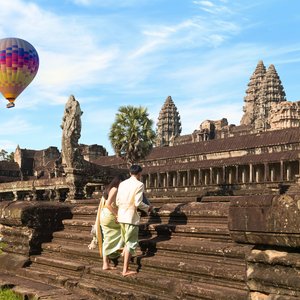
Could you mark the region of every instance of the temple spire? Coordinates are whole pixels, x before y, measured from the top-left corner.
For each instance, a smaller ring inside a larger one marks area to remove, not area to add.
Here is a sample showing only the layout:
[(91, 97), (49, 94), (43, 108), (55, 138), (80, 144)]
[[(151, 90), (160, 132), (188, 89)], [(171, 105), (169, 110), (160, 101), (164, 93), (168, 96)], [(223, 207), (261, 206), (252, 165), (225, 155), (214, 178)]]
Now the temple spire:
[(244, 100), (245, 104), (243, 108), (244, 114), (240, 122), (242, 126), (243, 125), (250, 125), (254, 123), (256, 106), (259, 96), (260, 90), (262, 83), (263, 80), (266, 73), (266, 68), (262, 60), (260, 60), (257, 65), (255, 70), (250, 79)]
[(159, 114), (157, 126), (157, 135), (156, 146), (167, 146), (172, 145), (175, 137), (180, 135), (181, 131), (181, 127), (180, 116), (174, 103), (171, 96), (168, 96), (166, 99), (164, 104)]
[(278, 74), (273, 64), (271, 64), (268, 69), (262, 82), (261, 87), (257, 104), (255, 108), (255, 114), (256, 118), (254, 123), (256, 129), (266, 129), (270, 128), (269, 120), (271, 109), (272, 103), (280, 103), (286, 100), (284, 89)]

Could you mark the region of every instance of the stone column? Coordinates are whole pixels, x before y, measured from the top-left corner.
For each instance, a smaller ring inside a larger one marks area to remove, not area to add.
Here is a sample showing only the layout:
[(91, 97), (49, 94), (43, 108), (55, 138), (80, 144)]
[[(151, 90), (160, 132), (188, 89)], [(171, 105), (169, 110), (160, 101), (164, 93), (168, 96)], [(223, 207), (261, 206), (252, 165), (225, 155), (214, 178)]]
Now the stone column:
[(157, 174), (157, 186), (155, 187), (159, 188), (161, 184), (161, 179), (159, 171)]
[(226, 184), (226, 168), (224, 165), (222, 168), (222, 183), (225, 184)]
[(284, 179), (284, 163), (281, 159), (280, 164), (280, 181), (283, 181)]
[(270, 180), (269, 177), (269, 165), (270, 164), (266, 163), (264, 165), (264, 180), (265, 182)]
[(180, 185), (180, 173), (178, 170), (176, 173), (177, 178), (176, 179), (177, 187), (181, 186)]
[(189, 186), (191, 185), (191, 170), (187, 170), (187, 181), (186, 185)]
[(84, 199), (84, 187), (86, 183), (86, 178), (83, 173), (82, 170), (71, 168), (65, 168), (66, 178), (69, 188), (69, 192), (66, 201), (71, 201), (75, 199)]
[(249, 183), (253, 183), (253, 166), (251, 162), (249, 165)]
[(291, 167), (290, 162), (287, 166), (286, 171), (286, 177), (287, 181), (290, 181), (291, 179)]

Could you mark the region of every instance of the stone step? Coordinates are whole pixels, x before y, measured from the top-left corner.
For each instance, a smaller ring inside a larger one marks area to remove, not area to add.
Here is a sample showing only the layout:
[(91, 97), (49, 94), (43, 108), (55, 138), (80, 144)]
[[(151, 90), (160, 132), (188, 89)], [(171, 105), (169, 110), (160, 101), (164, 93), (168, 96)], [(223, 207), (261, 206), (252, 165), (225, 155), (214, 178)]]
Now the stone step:
[[(228, 215), (229, 203), (225, 202), (211, 202), (186, 202), (174, 203), (174, 202), (166, 204), (159, 208), (157, 214), (158, 217), (169, 216), (174, 217), (172, 218), (185, 216), (186, 217), (227, 217)], [(79, 216), (83, 216), (87, 217), (92, 216), (96, 216), (98, 207), (98, 205), (93, 206), (81, 205), (77, 205), (72, 208), (73, 218)]]
[(61, 240), (76, 241), (86, 243), (90, 243), (92, 239), (92, 237), (91, 232), (85, 231), (75, 230), (71, 228), (66, 228), (66, 229), (62, 231), (58, 231), (53, 233), (53, 239), (56, 240)]
[(204, 196), (199, 199), (198, 197), (198, 202), (230, 202), (230, 199), (235, 196)]
[(88, 219), (82, 218), (77, 217), (72, 219), (67, 219), (63, 220), (63, 224), (65, 229), (68, 228), (74, 228), (74, 230), (76, 230), (91, 231), (92, 227), (95, 223), (95, 220), (96, 216)]
[(71, 211), (73, 215), (73, 219), (76, 216), (82, 215), (87, 216), (96, 216), (98, 208), (98, 204), (94, 205), (77, 205), (73, 207)]
[[(82, 279), (78, 282), (77, 289), (83, 290), (91, 294), (95, 295), (99, 297), (98, 299), (104, 299), (127, 300), (169, 300), (174, 299), (174, 296), (163, 290), (158, 290), (155, 288), (151, 288), (143, 284), (142, 286), (136, 284), (136, 280), (132, 277), (131, 278), (127, 277), (125, 282), (120, 282), (120, 280), (114, 280), (110, 278), (107, 283), (107, 278), (105, 278), (99, 282), (99, 277), (97, 277), (93, 280), (92, 278)], [(123, 276), (119, 275), (118, 278), (124, 278)]]
[(243, 300), (248, 299), (248, 289), (239, 289), (235, 287), (230, 287), (218, 286), (214, 284), (208, 284), (190, 283), (183, 286), (182, 289), (183, 293), (182, 294), (181, 299), (190, 300), (199, 299), (222, 300)]
[(59, 257), (56, 255), (52, 257), (48, 257), (45, 255), (35, 256), (31, 257), (32, 261), (39, 264), (56, 267), (60, 269), (64, 269), (72, 271), (79, 273), (83, 272), (86, 266), (85, 264), (77, 261), (69, 260)]
[[(226, 276), (230, 276), (231, 281), (235, 275), (236, 276), (243, 274), (245, 268), (244, 261), (230, 257), (225, 257), (213, 255), (203, 255), (195, 253), (191, 253), (166, 250), (162, 250), (149, 257), (140, 255), (136, 256), (134, 260), (139, 267), (143, 265), (148, 268), (155, 269), (158, 274), (161, 269), (170, 270), (168, 271), (176, 270), (181, 272), (198, 274), (198, 276), (204, 275), (209, 276), (218, 277), (217, 274), (220, 274), (226, 265), (226, 270), (233, 270), (232, 272), (224, 274), (222, 278), (226, 278)], [(68, 245), (66, 246), (60, 246), (60, 249), (54, 247), (46, 248), (42, 255), (40, 256), (33, 257), (33, 261), (36, 263), (76, 272), (81, 274), (88, 267), (92, 266), (95, 262), (101, 264), (101, 260), (96, 250), (90, 252), (84, 247), (77, 247)], [(120, 263), (123, 259), (119, 259)], [(181, 270), (178, 266), (182, 266)], [(196, 273), (195, 269), (199, 270)]]
[[(203, 267), (202, 261), (197, 260), (201, 266), (197, 266), (194, 261), (190, 263), (193, 267), (194, 273), (189, 270), (187, 274), (184, 268), (184, 263), (180, 262), (175, 262), (171, 269), (161, 268), (159, 273), (156, 269), (150, 268), (145, 269), (145, 264), (142, 265), (140, 271), (137, 276), (125, 278), (120, 275), (121, 269), (121, 265), (118, 270), (108, 271), (103, 271), (101, 267), (90, 266), (86, 266), (85, 272), (72, 276), (73, 281), (81, 282), (85, 279), (89, 281), (93, 278), (99, 284), (95, 286), (102, 286), (102, 281), (110, 282), (116, 286), (120, 286), (120, 281), (125, 280), (131, 284), (134, 291), (137, 291), (139, 286), (143, 286), (143, 291), (147, 288), (156, 289), (156, 293), (158, 293), (157, 288), (162, 293), (168, 294), (176, 292), (181, 294), (184, 290), (185, 295), (196, 287), (200, 288), (197, 290), (200, 300), (205, 295), (212, 295), (212, 297), (207, 299), (225, 299), (227, 298), (218, 298), (215, 296), (223, 290), (230, 291), (236, 298), (232, 297), (227, 299), (243, 299), (239, 295), (246, 295), (245, 290), (244, 283), (238, 281), (232, 282), (232, 276), (229, 274), (234, 274), (234, 277), (238, 277), (239, 269), (232, 267), (228, 269), (226, 264), (225, 268), (231, 272), (227, 275), (230, 279), (226, 281), (220, 274), (224, 273), (224, 264), (219, 263), (219, 268), (214, 270), (215, 274), (219, 274), (214, 279), (214, 287), (216, 292), (214, 294), (209, 283), (200, 281), (203, 273), (212, 272), (213, 267)], [(68, 268), (61, 268), (56, 270), (61, 274), (55, 279), (66, 285), (64, 280), (72, 275)], [(44, 266), (39, 265), (32, 269), (40, 272), (44, 270), (46, 274), (55, 274), (55, 268), (49, 264)], [(202, 275), (193, 274), (200, 269), (202, 269)], [(207, 280), (207, 276), (204, 276), (204, 280)], [(164, 261), (160, 262), (165, 265)], [(178, 268), (174, 268), (175, 264)], [(234, 285), (234, 290), (231, 286)]]
[[(203, 238), (205, 237), (210, 238), (214, 238), (220, 240), (226, 240), (230, 239), (228, 227), (227, 222), (214, 220), (212, 223), (207, 221), (203, 222), (195, 222), (187, 223), (183, 220), (177, 220), (177, 222), (168, 221), (168, 223), (161, 223), (156, 219), (150, 221), (155, 223), (144, 223), (144, 219), (140, 225), (140, 236), (151, 236), (155, 235), (174, 236), (178, 235), (183, 236), (187, 236)], [(73, 219), (63, 220), (65, 230), (54, 233), (54, 237), (64, 238), (64, 236), (76, 239), (76, 235), (79, 239), (88, 241), (86, 240), (92, 239), (91, 233), (92, 225), (94, 225), (94, 220), (92, 219), (90, 220), (78, 218)]]
[[(54, 242), (48, 243), (43, 244), (43, 253), (53, 253), (57, 258), (66, 257), (72, 258), (78, 260), (80, 259), (83, 260), (85, 259), (88, 263), (92, 263), (94, 261), (100, 261), (98, 246), (94, 249), (90, 250), (88, 247), (89, 242), (80, 243), (70, 242), (71, 241), (64, 242), (55, 240)], [(44, 255), (40, 256), (44, 258)]]
[(212, 226), (208, 224), (201, 224), (197, 225), (193, 224), (182, 225), (164, 224), (146, 224), (140, 226), (140, 236), (144, 236), (151, 237), (158, 235), (158, 236), (171, 237), (177, 236), (184, 237), (190, 237), (205, 238), (212, 239), (220, 241), (226, 241), (230, 240), (229, 229), (228, 231), (227, 225), (221, 224), (217, 226)]
[[(36, 299), (59, 300), (63, 299), (66, 300), (88, 300), (89, 298), (77, 295), (64, 288), (59, 287), (41, 282), (41, 278), (37, 277), (35, 281), (33, 276), (27, 276), (23, 277), (19, 275), (6, 273), (0, 273), (0, 287), (9, 287), (18, 295), (22, 296), (23, 299)], [(22, 273), (23, 269), (20, 269), (20, 273)]]
[(150, 239), (140, 240), (140, 247), (143, 252), (172, 251), (185, 253), (192, 254), (204, 255), (208, 255), (232, 258), (238, 258), (244, 260), (245, 256), (249, 255), (253, 246), (247, 245), (238, 244), (231, 242), (223, 242), (213, 241), (206, 239), (196, 238), (188, 237), (190, 238), (182, 237), (172, 237), (172, 239), (165, 239), (158, 237), (154, 237), (156, 238)]
[(152, 206), (158, 208), (166, 204), (175, 203), (182, 203), (197, 202), (197, 197), (187, 197), (181, 196), (183, 197), (175, 197), (171, 198), (167, 197), (152, 197), (148, 198), (148, 199)]
[[(238, 245), (231, 243), (224, 243), (195, 238), (172, 238), (171, 240), (167, 240), (158, 237), (150, 240), (141, 240), (140, 243), (141, 248), (139, 248), (137, 256), (145, 253), (153, 255), (153, 254), (158, 252), (162, 257), (164, 253), (167, 257), (174, 256), (179, 259), (182, 258), (186, 258), (187, 255), (195, 257), (201, 257), (208, 260), (215, 259), (235, 259), (244, 261), (245, 254), (249, 253), (251, 246)], [(43, 244), (43, 253), (49, 253), (58, 258), (65, 257), (74, 259), (74, 261), (80, 260), (85, 262), (85, 264), (89, 264), (95, 261), (97, 262), (101, 259), (99, 258), (98, 245), (94, 250), (89, 250), (88, 247), (89, 242), (83, 242), (77, 243), (74, 241), (69, 241), (55, 240), (50, 243)], [(233, 264), (238, 262), (232, 261)]]
[(144, 270), (150, 270), (158, 272), (163, 270), (169, 272), (176, 270), (178, 277), (183, 278), (202, 278), (200, 277), (210, 278), (211, 282), (217, 279), (227, 281), (233, 286), (236, 282), (244, 283), (246, 274), (246, 266), (242, 262), (233, 264), (233, 260), (229, 259), (214, 259), (206, 257), (204, 258), (197, 256), (196, 257), (188, 254), (184, 257), (167, 256), (166, 253), (157, 253), (156, 255), (147, 257), (140, 257), (138, 262), (141, 273)]
[[(140, 275), (132, 277), (123, 277), (121, 274), (121, 269), (109, 271), (103, 271), (101, 267), (90, 268), (86, 268), (86, 272), (82, 274), (73, 275), (71, 281), (70, 279), (71, 274), (60, 268), (60, 276), (52, 266), (46, 266), (36, 265), (25, 270), (27, 276), (42, 278), (46, 281), (70, 288), (73, 292), (77, 291), (80, 295), (85, 292), (94, 296), (101, 295), (102, 299), (165, 299), (163, 300), (171, 299), (175, 299), (168, 296), (170, 291), (166, 289), (165, 283), (170, 284), (170, 280), (162, 280), (161, 285), (164, 289), (160, 295), (160, 297), (153, 297), (157, 292), (157, 285), (146, 284), (144, 278), (137, 279)], [(157, 281), (157, 276), (147, 277), (149, 283), (150, 282)], [(143, 289), (139, 288), (143, 281)]]

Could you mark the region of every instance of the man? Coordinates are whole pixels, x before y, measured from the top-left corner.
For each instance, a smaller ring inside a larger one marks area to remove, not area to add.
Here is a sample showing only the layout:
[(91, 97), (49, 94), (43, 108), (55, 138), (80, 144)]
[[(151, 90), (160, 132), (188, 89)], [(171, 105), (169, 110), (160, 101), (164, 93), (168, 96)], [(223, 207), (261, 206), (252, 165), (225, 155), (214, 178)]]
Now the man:
[(132, 165), (129, 170), (130, 174), (130, 178), (120, 183), (117, 194), (116, 199), (116, 203), (118, 207), (118, 221), (121, 226), (121, 232), (123, 240), (125, 245), (123, 250), (124, 262), (122, 274), (124, 276), (129, 276), (137, 273), (134, 271), (129, 271), (129, 264), (131, 256), (134, 254), (136, 249), (138, 245), (138, 237), (140, 216), (137, 212), (138, 208), (148, 213), (152, 207), (142, 202), (143, 199), (144, 185), (140, 180), (141, 180), (142, 167), (138, 165)]

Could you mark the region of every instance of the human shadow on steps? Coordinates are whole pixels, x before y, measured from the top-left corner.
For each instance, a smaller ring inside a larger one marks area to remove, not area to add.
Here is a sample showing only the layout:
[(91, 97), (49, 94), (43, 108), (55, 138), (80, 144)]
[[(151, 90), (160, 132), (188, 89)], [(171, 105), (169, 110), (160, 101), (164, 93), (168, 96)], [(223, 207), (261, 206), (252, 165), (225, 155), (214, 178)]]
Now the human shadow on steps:
[[(172, 235), (176, 233), (176, 227), (179, 225), (187, 225), (187, 217), (185, 213), (180, 209), (187, 204), (185, 203), (179, 203), (176, 207), (171, 209), (170, 205), (165, 205), (159, 209), (157, 211), (155, 214), (151, 214), (147, 223), (141, 224), (140, 229), (140, 242), (139, 242), (142, 254), (136, 257), (135, 259), (138, 266), (137, 271), (140, 271), (142, 268), (142, 260), (151, 256), (155, 256), (159, 249), (158, 244), (171, 239)], [(168, 208), (170, 211), (168, 214)]]

